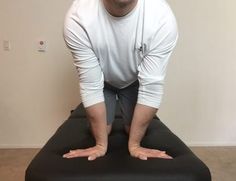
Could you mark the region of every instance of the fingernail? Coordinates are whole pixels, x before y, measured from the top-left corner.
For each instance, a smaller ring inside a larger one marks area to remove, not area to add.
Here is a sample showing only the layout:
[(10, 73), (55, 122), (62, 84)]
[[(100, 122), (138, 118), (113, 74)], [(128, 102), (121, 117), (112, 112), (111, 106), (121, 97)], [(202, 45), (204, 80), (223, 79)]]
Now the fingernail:
[(141, 157), (141, 159), (146, 160), (147, 160), (147, 157)]

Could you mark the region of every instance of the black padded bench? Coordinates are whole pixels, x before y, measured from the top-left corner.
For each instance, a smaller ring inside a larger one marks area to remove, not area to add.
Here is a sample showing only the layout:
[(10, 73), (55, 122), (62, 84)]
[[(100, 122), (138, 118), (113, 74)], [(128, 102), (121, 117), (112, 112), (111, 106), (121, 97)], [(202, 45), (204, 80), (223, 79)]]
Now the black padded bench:
[(159, 118), (155, 116), (151, 122), (141, 143), (142, 146), (166, 151), (174, 159), (150, 158), (143, 160), (130, 156), (128, 149), (128, 135), (124, 132), (123, 124), (118, 104), (117, 103), (116, 117), (113, 123), (113, 128), (108, 140), (109, 140), (108, 149), (106, 155), (93, 161), (88, 161), (86, 157), (81, 157), (70, 159), (63, 158), (62, 155), (71, 149), (82, 148), (87, 148), (95, 145), (95, 141), (89, 129), (89, 124), (86, 118), (84, 107), (81, 103), (71, 114), (68, 119), (58, 128), (52, 137), (48, 140), (46, 144), (33, 159), (26, 170), (25, 175), (25, 181), (211, 181), (211, 176), (209, 168), (168, 128), (161, 122)]

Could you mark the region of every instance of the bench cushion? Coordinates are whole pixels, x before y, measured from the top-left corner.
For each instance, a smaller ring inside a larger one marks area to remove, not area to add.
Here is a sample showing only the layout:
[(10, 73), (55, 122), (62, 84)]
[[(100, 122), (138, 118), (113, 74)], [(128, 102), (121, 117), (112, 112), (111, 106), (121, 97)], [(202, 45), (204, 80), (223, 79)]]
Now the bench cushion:
[(32, 160), (26, 170), (25, 177), (25, 181), (134, 181), (210, 181), (211, 177), (210, 170), (166, 125), (156, 116), (152, 120), (141, 143), (143, 147), (164, 150), (175, 159), (148, 158), (148, 160), (142, 160), (130, 156), (128, 149), (128, 135), (125, 133), (119, 107), (117, 103), (117, 110), (116, 117), (113, 123), (112, 131), (108, 138), (108, 149), (106, 155), (93, 161), (88, 161), (86, 157), (81, 157), (70, 159), (63, 158), (62, 155), (72, 149), (83, 148), (87, 148), (95, 145), (95, 141), (89, 128), (89, 124), (85, 114), (85, 109), (81, 103), (71, 114), (69, 118), (57, 129), (53, 136), (49, 139), (45, 145)]

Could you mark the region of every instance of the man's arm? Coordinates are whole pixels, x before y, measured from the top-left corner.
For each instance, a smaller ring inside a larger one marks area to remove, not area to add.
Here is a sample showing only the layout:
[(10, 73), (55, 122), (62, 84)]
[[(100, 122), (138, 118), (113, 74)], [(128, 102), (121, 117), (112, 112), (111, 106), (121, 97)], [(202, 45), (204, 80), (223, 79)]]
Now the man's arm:
[(154, 108), (140, 104), (136, 104), (136, 106), (134, 112), (131, 129), (130, 130), (129, 143), (129, 147), (133, 147), (134, 148), (141, 145), (140, 144), (140, 143), (143, 137), (150, 122), (153, 118), (158, 109), (156, 108)]
[(153, 157), (172, 158), (163, 151), (151, 149), (143, 148), (139, 145), (142, 139), (150, 122), (159, 108), (161, 103), (163, 92), (164, 81), (166, 73), (166, 70), (169, 59), (176, 44), (178, 37), (177, 25), (174, 17), (170, 12), (169, 16), (164, 16), (166, 17), (162, 21), (163, 24), (159, 26), (159, 27), (153, 36), (149, 48), (148, 52), (146, 52), (143, 59), (138, 68), (138, 77), (140, 85), (139, 87), (138, 98), (133, 117), (131, 124), (129, 140), (129, 150), (133, 156), (138, 157), (141, 159), (147, 159), (147, 157)]
[(96, 146), (85, 149), (79, 149), (71, 150), (67, 153), (62, 156), (65, 158), (86, 157), (88, 157), (88, 160), (94, 160), (97, 158), (105, 155), (107, 150), (108, 142), (108, 136), (106, 127), (106, 112), (105, 105), (104, 101), (99, 103), (95, 104), (86, 108), (86, 112), (89, 122), (90, 122), (93, 135), (96, 141)]
[(139, 158), (142, 160), (147, 160), (148, 157), (156, 157), (168, 159), (172, 159), (173, 158), (164, 151), (162, 151), (155, 149), (145, 148), (139, 145), (143, 137), (150, 122), (155, 115), (158, 109), (143, 105), (139, 104), (136, 104), (136, 105), (130, 131), (129, 138), (128, 146), (131, 156)]
[(94, 53), (90, 42), (85, 29), (79, 23), (75, 21), (70, 13), (68, 13), (65, 20), (63, 35), (65, 42), (67, 46), (70, 50), (72, 54), (74, 60), (74, 64), (77, 70), (78, 75), (79, 79), (80, 91), (81, 99), (86, 111), (86, 114), (90, 123), (92, 131), (96, 141), (96, 145), (93, 147), (85, 149), (77, 149), (63, 155), (64, 157), (69, 158), (87, 156), (89, 160), (93, 160), (100, 156), (106, 155), (107, 148), (107, 144), (106, 113), (103, 91), (104, 81), (103, 73), (100, 66), (97, 58)]

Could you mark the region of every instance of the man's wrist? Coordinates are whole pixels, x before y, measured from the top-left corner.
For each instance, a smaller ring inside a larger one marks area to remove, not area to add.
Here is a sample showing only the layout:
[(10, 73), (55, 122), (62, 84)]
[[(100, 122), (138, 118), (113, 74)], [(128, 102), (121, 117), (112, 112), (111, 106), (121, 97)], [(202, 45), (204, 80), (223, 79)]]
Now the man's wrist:
[(105, 137), (104, 136), (102, 140), (102, 138), (98, 139), (94, 138), (96, 139), (96, 145), (99, 147), (107, 149), (108, 147), (108, 136), (107, 133)]
[(108, 146), (108, 144), (106, 143), (96, 143), (96, 147), (97, 146), (105, 150), (107, 150)]
[(128, 148), (135, 148), (140, 147), (140, 142), (133, 142), (129, 141), (128, 144)]

